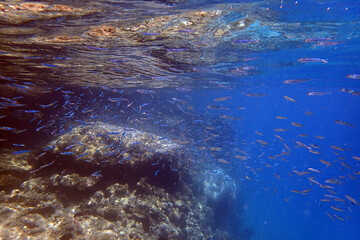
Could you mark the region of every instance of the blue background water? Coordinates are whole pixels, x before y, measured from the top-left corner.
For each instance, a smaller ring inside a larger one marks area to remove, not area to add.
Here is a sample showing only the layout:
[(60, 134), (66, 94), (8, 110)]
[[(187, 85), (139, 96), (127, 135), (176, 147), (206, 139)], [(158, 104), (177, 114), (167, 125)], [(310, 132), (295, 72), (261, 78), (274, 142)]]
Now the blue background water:
[[(360, 110), (359, 97), (339, 91), (342, 87), (360, 91), (360, 80), (345, 78), (349, 73), (359, 73), (360, 54), (359, 28), (352, 23), (358, 22), (360, 11), (360, 3), (352, 1), (299, 1), (296, 6), (293, 1), (283, 1), (283, 7), (279, 9), (280, 1), (272, 2), (268, 6), (277, 10), (279, 19), (290, 22), (324, 21), (347, 22), (338, 31), (336, 38), (347, 42), (337, 46), (313, 48), (312, 44), (298, 49), (286, 49), (282, 51), (268, 52), (257, 55), (260, 60), (256, 63), (262, 73), (258, 75), (241, 79), (245, 86), (235, 90), (209, 91), (205, 94), (198, 93), (198, 99), (195, 92), (193, 96), (200, 103), (197, 109), (204, 109), (204, 97), (210, 101), (215, 98), (225, 96), (233, 96), (224, 106), (232, 108), (227, 114), (241, 117), (244, 121), (232, 123), (236, 128), (239, 139), (237, 146), (248, 154), (249, 158), (243, 163), (238, 159), (232, 160), (238, 167), (231, 172), (237, 177), (240, 188), (239, 196), (242, 200), (237, 207), (245, 216), (245, 223), (253, 227), (254, 233), (253, 239), (360, 239), (360, 207), (349, 202), (345, 204), (338, 202), (320, 202), (325, 198), (322, 194), (328, 194), (326, 190), (309, 182), (308, 177), (314, 176), (323, 180), (340, 176), (347, 176), (334, 190), (341, 199), (345, 194), (360, 199), (360, 178), (352, 173), (359, 168), (359, 162), (350, 157), (360, 155), (360, 132), (359, 128)], [(288, 145), (295, 146), (297, 141), (307, 144), (317, 144), (322, 155), (314, 155), (302, 147), (295, 149), (291, 146), (291, 154), (285, 157), (289, 162), (269, 159), (267, 155), (276, 155), (285, 148), (273, 134), (281, 135)], [(341, 155), (352, 169), (348, 169), (339, 163), (330, 145), (339, 146), (346, 149)], [(312, 57), (328, 59), (328, 64), (316, 63), (298, 63), (297, 59), (303, 57)], [(291, 170), (306, 171), (308, 167), (318, 169), (322, 173), (313, 173), (303, 176), (298, 176)], [(290, 85), (282, 84), (286, 79), (310, 79), (310, 81)], [(330, 96), (308, 96), (307, 93), (312, 91), (332, 92)], [(252, 92), (267, 94), (267, 97), (250, 98), (243, 94)], [(333, 121), (341, 119), (357, 126), (350, 127), (337, 124)], [(261, 147), (254, 140), (261, 139), (267, 142), (272, 146)], [(325, 212), (339, 215), (344, 221), (334, 218), (335, 222), (327, 216)], [(304, 190), (312, 189), (307, 195), (292, 193), (291, 190)], [(288, 132), (280, 133), (274, 132), (274, 128), (290, 128)], [(292, 127), (289, 122), (303, 123), (304, 128)], [(329, 160), (334, 165), (326, 167), (319, 159)], [(296, 103), (285, 100), (282, 96), (288, 96), (297, 100)], [(330, 206), (337, 206), (346, 210), (341, 212), (331, 209)], [(286, 116), (287, 120), (279, 120), (275, 116)], [(311, 116), (305, 115), (306, 110), (315, 114)], [(324, 136), (324, 139), (315, 139), (316, 135)], [(352, 174), (356, 179), (350, 179), (346, 174)], [(245, 107), (245, 110), (234, 110), (239, 107)], [(244, 175), (250, 176), (251, 180), (244, 179)], [(279, 173), (280, 181), (273, 175)], [(259, 136), (255, 131), (261, 132), (264, 136)], [(265, 163), (269, 163), (271, 168), (266, 167)], [(305, 133), (307, 137), (298, 137)], [(262, 157), (258, 157), (261, 153), (265, 153)], [(289, 65), (279, 67), (284, 63)]]

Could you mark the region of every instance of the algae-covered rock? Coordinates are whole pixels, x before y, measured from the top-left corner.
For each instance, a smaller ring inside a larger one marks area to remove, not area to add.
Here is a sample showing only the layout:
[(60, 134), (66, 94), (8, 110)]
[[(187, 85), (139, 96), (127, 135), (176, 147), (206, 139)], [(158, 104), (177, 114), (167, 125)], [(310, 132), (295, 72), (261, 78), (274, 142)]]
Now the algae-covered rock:
[[(92, 123), (77, 126), (64, 133), (42, 148), (44, 152), (34, 159), (33, 153), (22, 156), (23, 162), (7, 169), (8, 173), (13, 175), (18, 172), (26, 173), (14, 186), (0, 193), (0, 218), (5, 220), (0, 223), (0, 238), (11, 239), (16, 235), (22, 238), (45, 239), (145, 239), (151, 240), (166, 239), (180, 240), (185, 239), (215, 239), (218, 234), (214, 222), (214, 210), (203, 199), (207, 197), (209, 189), (204, 188), (203, 197), (196, 197), (188, 181), (197, 179), (190, 176), (185, 163), (187, 156), (184, 152), (183, 146), (167, 138), (136, 129), (102, 123)], [(218, 184), (216, 194), (225, 196), (228, 191), (219, 183), (221, 177), (216, 180), (209, 178), (208, 182), (214, 185)], [(31, 169), (31, 165), (39, 166)], [(4, 175), (6, 179), (12, 179)]]
[(80, 126), (73, 128), (70, 132), (66, 133), (55, 140), (48, 146), (50, 148), (55, 147), (53, 152), (64, 156), (72, 156), (77, 161), (81, 163), (88, 163), (104, 167), (125, 164), (135, 165), (147, 162), (155, 163), (155, 156), (158, 161), (163, 157), (166, 158), (171, 162), (173, 158), (176, 166), (176, 158), (180, 156), (180, 151), (182, 147), (176, 143), (166, 138), (153, 134), (144, 132), (131, 128), (103, 123), (97, 123), (84, 126)]

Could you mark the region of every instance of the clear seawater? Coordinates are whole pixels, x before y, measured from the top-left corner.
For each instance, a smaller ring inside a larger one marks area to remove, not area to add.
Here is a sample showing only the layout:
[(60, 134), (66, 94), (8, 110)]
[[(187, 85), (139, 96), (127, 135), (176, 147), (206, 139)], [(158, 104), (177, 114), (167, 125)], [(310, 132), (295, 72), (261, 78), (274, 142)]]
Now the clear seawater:
[[(68, 16), (46, 20), (40, 18), (26, 22), (1, 21), (0, 76), (3, 97), (14, 100), (29, 89), (8, 84), (19, 84), (37, 89), (18, 100), (25, 106), (2, 108), (0, 126), (29, 130), (15, 135), (5, 130), (1, 130), (1, 148), (13, 151), (24, 150), (13, 143), (24, 143), (29, 150), (47, 142), (52, 133), (60, 134), (66, 131), (66, 123), (78, 119), (86, 122), (86, 116), (80, 110), (94, 106), (94, 114), (87, 117), (97, 120), (108, 119), (119, 113), (111, 112), (107, 99), (115, 96), (113, 89), (123, 91), (137, 101), (136, 106), (146, 103), (151, 103), (148, 111), (158, 115), (167, 103), (174, 108), (173, 113), (182, 116), (186, 111), (206, 117), (202, 127), (216, 127), (214, 118), (231, 127), (221, 134), (229, 134), (228, 142), (216, 142), (206, 148), (220, 147), (213, 161), (235, 179), (237, 186), (237, 204), (230, 209), (232, 216), (220, 221), (232, 235), (233, 239), (266, 240), (270, 239), (287, 240), (315, 239), (320, 240), (360, 240), (360, 199), (360, 2), (327, 0), (319, 1), (302, 0), (264, 1), (200, 1), (190, 0), (175, 4), (159, 1), (94, 1), (90, 7), (106, 9), (102, 12), (73, 18)], [(226, 25), (238, 17), (246, 17), (246, 11), (252, 11), (251, 16), (260, 15), (243, 36), (240, 30), (219, 41), (210, 35), (205, 35), (200, 39), (204, 44), (193, 44), (189, 50), (187, 43), (171, 44), (162, 39), (133, 45), (111, 39), (88, 41), (80, 45), (44, 44), (34, 39), (60, 33), (81, 36), (94, 26), (130, 24), (140, 18), (145, 19), (200, 9), (215, 9), (219, 3), (224, 10), (243, 3), (252, 5), (239, 15), (227, 15), (219, 25)], [(187, 140), (206, 138), (203, 131), (195, 131), (191, 126), (194, 119), (184, 119), (188, 121), (183, 132)], [(75, 111), (71, 104), (64, 107), (64, 95), (71, 95), (70, 99), (77, 107)], [(41, 92), (64, 87), (50, 96), (41, 96)], [(40, 107), (56, 101), (60, 104), (53, 109)], [(56, 2), (81, 7), (83, 3), (68, 1)], [(138, 88), (154, 92), (152, 99), (151, 94), (139, 94)], [(199, 51), (197, 55), (180, 55), (186, 51)], [(24, 110), (39, 110), (42, 114), (24, 113)], [(163, 52), (172, 52), (179, 55), (169, 56)], [(40, 128), (55, 119), (56, 123)], [(161, 134), (166, 134), (167, 129), (161, 129)], [(210, 109), (215, 105), (222, 109)], [(122, 122), (130, 116), (122, 116)]]

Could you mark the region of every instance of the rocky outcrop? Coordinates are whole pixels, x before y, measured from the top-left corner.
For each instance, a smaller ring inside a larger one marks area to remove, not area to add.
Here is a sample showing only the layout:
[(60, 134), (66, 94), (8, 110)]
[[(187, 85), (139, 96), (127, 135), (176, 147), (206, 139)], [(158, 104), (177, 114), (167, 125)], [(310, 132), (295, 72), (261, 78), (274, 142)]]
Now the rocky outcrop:
[[(216, 239), (217, 235), (228, 236), (226, 232), (217, 229), (214, 225), (214, 211), (204, 199), (211, 198), (216, 201), (204, 188), (204, 198), (195, 195), (188, 180), (193, 179), (187, 170), (186, 155), (182, 146), (169, 139), (134, 129), (102, 123), (90, 123), (78, 126), (59, 136), (40, 151), (21, 154), (6, 154), (8, 162), (1, 165), (1, 171), (8, 173), (0, 179), (0, 219), (0, 238), (7, 239), (17, 238), (44, 239), (189, 239)], [(230, 192), (220, 185), (216, 194), (221, 196), (221, 191)], [(211, 181), (213, 188), (216, 181)]]

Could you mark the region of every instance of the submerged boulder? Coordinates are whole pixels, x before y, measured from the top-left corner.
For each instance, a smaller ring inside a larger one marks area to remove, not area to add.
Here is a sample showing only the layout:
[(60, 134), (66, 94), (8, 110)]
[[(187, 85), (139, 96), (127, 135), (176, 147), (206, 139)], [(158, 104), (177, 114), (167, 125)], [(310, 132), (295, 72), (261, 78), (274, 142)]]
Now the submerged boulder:
[(73, 156), (78, 163), (87, 163), (104, 167), (108, 167), (123, 164), (129, 164), (133, 166), (138, 164), (158, 162), (161, 158), (166, 158), (176, 167), (177, 163), (175, 158), (179, 158), (183, 152), (182, 146), (164, 137), (134, 129), (122, 126), (118, 126), (105, 123), (103, 123), (81, 125), (72, 129), (71, 131), (62, 135), (47, 146), (48, 150), (53, 148), (53, 153), (65, 156)]
[[(9, 190), (0, 192), (0, 216), (9, 220), (1, 223), (0, 238), (8, 239), (16, 235), (24, 238), (51, 239), (170, 239), (217, 239), (218, 235), (229, 236), (226, 232), (213, 226), (215, 213), (211, 201), (218, 202), (223, 198), (230, 197), (234, 189), (222, 183), (230, 184), (231, 182), (223, 171), (205, 181), (203, 187), (203, 197), (197, 197), (189, 183), (195, 179), (189, 174), (186, 154), (183, 146), (167, 138), (135, 129), (103, 123), (92, 123), (78, 126), (59, 136), (44, 147), (42, 153), (23, 155), (22, 161), (34, 166), (32, 170), (28, 167), (20, 170), (27, 176)], [(21, 171), (16, 168), (9, 171)]]
[(203, 194), (205, 198), (205, 202), (211, 206), (215, 206), (226, 203), (234, 203), (236, 199), (236, 185), (234, 181), (230, 176), (226, 175), (222, 169), (217, 169), (208, 174), (203, 182)]

